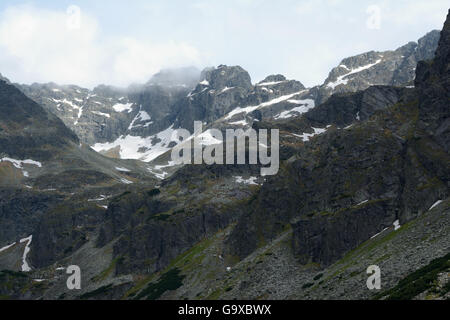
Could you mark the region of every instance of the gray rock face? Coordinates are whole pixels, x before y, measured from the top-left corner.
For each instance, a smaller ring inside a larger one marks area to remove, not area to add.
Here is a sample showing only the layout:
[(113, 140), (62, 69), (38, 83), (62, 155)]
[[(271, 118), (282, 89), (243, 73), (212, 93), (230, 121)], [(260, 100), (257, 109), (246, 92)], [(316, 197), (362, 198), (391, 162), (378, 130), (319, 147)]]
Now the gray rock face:
[(216, 90), (223, 89), (226, 87), (230, 88), (234, 87), (238, 87), (249, 90), (253, 87), (252, 86), (250, 76), (247, 71), (238, 66), (230, 67), (225, 65), (221, 65), (216, 68), (209, 68), (203, 71), (201, 75), (201, 79), (208, 82), (211, 87)]
[(75, 132), (83, 143), (92, 144), (96, 142), (104, 142), (116, 139), (121, 133), (127, 129), (127, 124), (133, 116), (127, 109), (122, 112), (117, 112), (113, 107), (116, 105), (129, 104), (128, 99), (120, 92), (114, 91), (114, 89), (105, 87), (98, 87), (93, 91), (75, 86), (66, 86), (62, 87), (51, 83), (49, 84), (34, 84), (30, 86), (20, 86), (20, 89), (29, 97), (60, 118), (68, 128)]
[(343, 213), (338, 215), (330, 215), (330, 216), (318, 214), (307, 218), (303, 218), (299, 221), (292, 224), (294, 234), (292, 243), (294, 252), (297, 254), (300, 263), (306, 264), (312, 262), (319, 262), (324, 265), (328, 266), (342, 257), (342, 253), (350, 251), (368, 239), (368, 235), (375, 235), (385, 228), (392, 227), (396, 217), (392, 205), (385, 201), (376, 201), (369, 203), (365, 203)]
[(217, 68), (208, 68), (203, 71), (201, 77), (202, 81), (198, 83), (194, 90), (187, 95), (186, 99), (180, 101), (179, 110), (175, 126), (188, 129), (192, 132), (194, 121), (199, 121), (211, 123), (223, 116), (234, 108), (238, 106), (244, 105), (247, 95), (252, 88), (251, 80), (249, 74), (239, 66), (230, 67), (222, 65)]
[(36, 224), (39, 222), (45, 212), (51, 207), (59, 203), (63, 200), (61, 196), (54, 194), (39, 194), (28, 190), (24, 190), (8, 188), (0, 188), (0, 220), (2, 227), (2, 231), (0, 234), (0, 248), (8, 244), (19, 239), (25, 238), (32, 234)]
[(416, 66), (419, 61), (432, 59), (438, 43), (439, 37), (439, 31), (434, 30), (418, 40), (418, 42), (411, 42), (393, 51), (377, 52), (372, 51), (342, 60), (339, 66), (333, 69), (319, 90), (318, 103), (322, 103), (334, 93), (345, 92), (352, 92), (363, 90), (372, 85), (383, 85), (404, 86), (412, 83), (414, 79)]
[(323, 127), (332, 124), (336, 125), (341, 128), (349, 125), (355, 121), (365, 121), (377, 111), (384, 109), (399, 102), (402, 95), (406, 92), (405, 88), (385, 86), (373, 86), (365, 90), (352, 94), (335, 94), (328, 100), (305, 114), (305, 118), (317, 126)]
[(25, 159), (33, 157), (38, 161), (50, 159), (55, 153), (59, 153), (59, 149), (72, 143), (77, 143), (78, 139), (75, 134), (66, 128), (61, 120), (51, 113), (45, 110), (35, 102), (29, 99), (20, 91), (12, 85), (0, 80), (0, 155)]

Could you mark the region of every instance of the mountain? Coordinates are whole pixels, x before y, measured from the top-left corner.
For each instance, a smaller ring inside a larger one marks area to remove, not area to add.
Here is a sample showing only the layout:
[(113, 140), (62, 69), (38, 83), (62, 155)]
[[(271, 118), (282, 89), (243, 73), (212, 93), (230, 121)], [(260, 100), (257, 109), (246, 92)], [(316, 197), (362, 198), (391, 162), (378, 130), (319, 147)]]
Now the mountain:
[(25, 94), (62, 119), (66, 126), (76, 133), (82, 142), (93, 147), (97, 151), (114, 158), (137, 159), (150, 162), (171, 149), (177, 143), (170, 138), (175, 128), (184, 128), (192, 131), (194, 119), (221, 127), (225, 126), (250, 127), (256, 121), (263, 119), (276, 119), (281, 120), (299, 116), (315, 106), (325, 102), (333, 93), (343, 93), (363, 90), (372, 85), (386, 85), (405, 86), (413, 84), (415, 67), (418, 61), (432, 58), (439, 38), (439, 31), (432, 31), (416, 42), (411, 42), (393, 51), (377, 52), (370, 52), (344, 59), (339, 66), (333, 69), (324, 84), (311, 88), (305, 88), (299, 81), (287, 80), (283, 75), (272, 75), (253, 86), (248, 72), (238, 66), (228, 66), (222, 65), (216, 68), (207, 68), (200, 73), (196, 68), (167, 69), (156, 74), (144, 85), (135, 84), (127, 88), (116, 88), (102, 85), (92, 90), (71, 86), (59, 86), (55, 84), (46, 84), (20, 85), (19, 87)]
[[(369, 53), (343, 61), (322, 86), (311, 88), (281, 75), (272, 75), (253, 85), (249, 75), (242, 67), (224, 65), (203, 70), (197, 77), (181, 77), (178, 72), (162, 72), (144, 85), (134, 85), (125, 89), (103, 86), (90, 90), (69, 86), (46, 85), (18, 86), (29, 97), (42, 102), (43, 107), (29, 99), (13, 86), (6, 84), (4, 112), (0, 121), (0, 146), (9, 146), (5, 162), (20, 178), (0, 189), (0, 271), (0, 296), (15, 299), (309, 299), (448, 298), (448, 264), (450, 215), (448, 153), (449, 140), (448, 105), (450, 82), (450, 11), (438, 41), (436, 31), (393, 52)], [(193, 165), (173, 166), (168, 153), (176, 144), (170, 135), (179, 127), (191, 130), (193, 120), (202, 120), (206, 129), (245, 128), (280, 130), (280, 170), (275, 176), (260, 176), (260, 165)], [(66, 289), (66, 268), (74, 264), (81, 266), (83, 289), (72, 291)], [(381, 267), (383, 291), (367, 291), (367, 267), (375, 264)], [(93, 125), (95, 112), (105, 113), (102, 130)], [(408, 61), (421, 58), (414, 75)], [(58, 107), (65, 126), (52, 113)], [(107, 154), (108, 158), (93, 151), (88, 145)], [(417, 283), (421, 275), (431, 281)], [(11, 105), (18, 109), (20, 113), (11, 112)], [(28, 131), (34, 134), (18, 139)], [(328, 84), (340, 81), (333, 89)], [(144, 160), (123, 160), (118, 157)]]

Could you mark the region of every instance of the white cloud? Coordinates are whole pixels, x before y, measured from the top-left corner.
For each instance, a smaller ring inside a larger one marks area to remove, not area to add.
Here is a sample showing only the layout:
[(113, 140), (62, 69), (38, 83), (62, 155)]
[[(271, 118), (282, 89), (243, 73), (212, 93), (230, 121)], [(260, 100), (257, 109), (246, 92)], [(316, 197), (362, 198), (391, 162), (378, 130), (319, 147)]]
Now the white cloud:
[(163, 43), (154, 43), (145, 39), (137, 39), (129, 37), (117, 37), (113, 39), (102, 38), (100, 34), (100, 28), (95, 18), (87, 13), (81, 12), (80, 28), (70, 28), (68, 21), (71, 17), (64, 11), (56, 11), (40, 9), (27, 5), (8, 7), (0, 16), (0, 72), (9, 77), (16, 82), (47, 82), (52, 81), (64, 84), (73, 83), (91, 87), (101, 83), (120, 85), (127, 85), (132, 82), (143, 82), (162, 68), (191, 65), (199, 65), (201, 61), (201, 56), (198, 50), (189, 44), (171, 41)]

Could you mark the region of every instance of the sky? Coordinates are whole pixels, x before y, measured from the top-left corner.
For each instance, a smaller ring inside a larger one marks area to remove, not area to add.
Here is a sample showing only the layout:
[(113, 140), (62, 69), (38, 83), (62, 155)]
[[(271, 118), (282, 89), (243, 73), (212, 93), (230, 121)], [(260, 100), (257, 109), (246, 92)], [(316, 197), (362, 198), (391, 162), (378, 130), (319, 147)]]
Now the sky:
[(249, 72), (254, 83), (271, 74), (283, 74), (289, 79), (295, 79), (310, 87), (323, 82), (332, 68), (338, 65), (343, 58), (372, 50), (380, 51), (394, 49), (410, 41), (415, 41), (433, 29), (441, 29), (449, 8), (447, 0), (277, 0), (110, 0), (41, 0), (37, 1), (1, 0), (0, 5), (0, 73), (14, 82), (24, 83), (43, 82), (55, 82), (59, 84), (74, 84), (91, 88), (99, 84), (122, 86), (145, 82), (160, 69), (193, 66), (201, 68), (223, 64), (241, 66)]

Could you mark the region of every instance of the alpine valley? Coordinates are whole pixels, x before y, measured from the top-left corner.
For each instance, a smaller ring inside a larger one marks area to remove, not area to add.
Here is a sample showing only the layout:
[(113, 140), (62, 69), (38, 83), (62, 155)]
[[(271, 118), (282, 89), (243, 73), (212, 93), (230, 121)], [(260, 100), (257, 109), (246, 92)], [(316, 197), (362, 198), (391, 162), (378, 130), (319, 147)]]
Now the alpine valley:
[[(18, 84), (0, 76), (0, 271), (0, 299), (354, 299), (450, 299), (450, 107), (450, 11), (442, 31), (431, 31), (423, 37), (392, 51), (368, 52), (341, 60), (322, 85), (306, 88), (300, 81), (287, 79), (282, 75), (270, 75), (256, 85), (242, 67), (221, 65), (200, 71), (193, 67), (162, 70), (145, 83), (122, 88), (100, 85), (91, 90), (74, 85), (42, 84)], [(210, 129), (280, 129), (280, 170), (275, 176), (260, 176), (260, 165), (176, 165), (171, 159), (171, 150), (181, 142), (172, 138), (179, 127), (193, 132), (194, 120), (203, 122), (202, 145), (207, 146), (223, 143), (211, 137)], [(380, 266), (382, 276), (382, 290), (368, 290), (366, 269), (372, 265)], [(81, 268), (82, 284), (80, 290), (68, 290), (66, 268), (75, 264)]]

